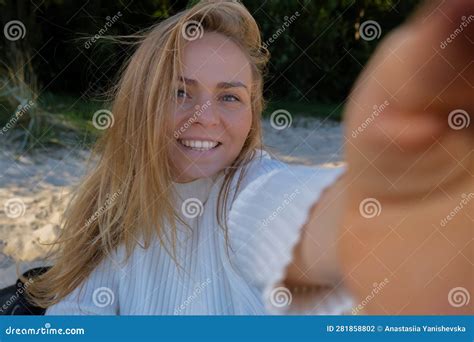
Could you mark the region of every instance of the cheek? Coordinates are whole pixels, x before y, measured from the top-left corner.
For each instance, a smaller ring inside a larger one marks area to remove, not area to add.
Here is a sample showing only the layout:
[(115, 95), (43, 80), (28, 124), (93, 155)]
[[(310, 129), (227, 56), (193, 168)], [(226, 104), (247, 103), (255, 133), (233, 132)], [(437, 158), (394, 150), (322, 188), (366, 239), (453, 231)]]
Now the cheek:
[(179, 109), (180, 110), (176, 110), (172, 111), (172, 119), (173, 125), (171, 126), (175, 129), (178, 128), (186, 121), (187, 113), (185, 110)]
[(178, 138), (187, 131), (189, 130), (194, 123), (191, 119), (193, 116), (193, 110), (185, 110), (181, 108), (181, 109), (173, 111), (172, 114), (171, 129), (173, 130), (173, 134), (174, 138)]
[(227, 128), (227, 131), (232, 140), (233, 144), (241, 147), (244, 143), (249, 133), (252, 123), (252, 113), (250, 109), (247, 109), (239, 113), (233, 113), (237, 115), (228, 116), (225, 120), (225, 124)]

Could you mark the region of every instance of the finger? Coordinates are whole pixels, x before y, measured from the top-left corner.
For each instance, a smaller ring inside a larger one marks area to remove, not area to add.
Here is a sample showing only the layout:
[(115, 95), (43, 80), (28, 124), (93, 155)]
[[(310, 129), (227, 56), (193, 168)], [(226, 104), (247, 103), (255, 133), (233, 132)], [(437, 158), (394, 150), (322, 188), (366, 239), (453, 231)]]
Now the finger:
[[(469, 98), (473, 94), (474, 75), (474, 2), (470, 0), (462, 0), (444, 1), (428, 1), (408, 22), (408, 26), (418, 31), (415, 41), (420, 48), (416, 50), (420, 52), (417, 62), (426, 64), (420, 71), (420, 77), (415, 79), (422, 81), (428, 85), (427, 92), (436, 93), (437, 95), (433, 102), (429, 102), (429, 108), (433, 109), (450, 107), (464, 103), (467, 111), (472, 109), (473, 102)], [(412, 89), (407, 89), (407, 93)]]
[[(378, 191), (387, 193), (388, 188), (398, 194), (416, 196), (445, 181), (448, 174), (453, 180), (461, 170), (472, 170), (473, 125), (468, 127), (474, 112), (472, 96), (474, 92), (473, 56), (469, 37), (459, 34), (447, 49), (440, 49), (441, 37), (446, 37), (453, 28), (453, 19), (463, 13), (469, 19), (473, 6), (471, 1), (456, 0), (451, 2), (433, 2), (423, 7), (401, 28), (397, 30), (383, 42), (356, 85), (349, 99), (345, 114), (346, 126), (346, 158), (356, 180), (357, 193)], [(458, 120), (464, 120), (465, 129), (454, 130), (448, 119), (453, 110), (459, 112)], [(474, 21), (473, 17), (470, 27), (462, 32), (473, 35)]]
[(424, 6), (404, 25), (393, 33), (383, 42), (363, 74), (355, 89), (354, 94), (363, 104), (366, 99), (373, 103), (374, 94), (381, 100), (390, 99), (392, 104), (406, 111), (412, 112), (427, 111), (436, 111), (443, 112), (461, 104), (471, 113), (474, 108), (474, 103), (471, 98), (474, 88), (474, 2), (470, 0), (454, 0), (452, 1), (431, 1)]

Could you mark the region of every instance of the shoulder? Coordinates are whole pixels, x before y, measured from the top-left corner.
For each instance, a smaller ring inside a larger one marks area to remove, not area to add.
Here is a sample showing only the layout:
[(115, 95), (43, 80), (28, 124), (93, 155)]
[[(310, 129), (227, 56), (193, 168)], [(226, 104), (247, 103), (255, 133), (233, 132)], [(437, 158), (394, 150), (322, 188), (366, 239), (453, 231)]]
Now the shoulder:
[(240, 167), (239, 172), (235, 176), (233, 181), (235, 186), (239, 183), (238, 193), (239, 193), (255, 180), (261, 177), (269, 174), (277, 170), (280, 170), (288, 166), (286, 163), (282, 162), (277, 159), (271, 157), (271, 156), (267, 151), (260, 149), (255, 149), (252, 154), (252, 156), (248, 162)]
[(279, 160), (272, 157), (269, 152), (261, 149), (256, 149), (248, 165), (249, 173), (251, 177), (255, 178), (262, 174), (265, 174), (276, 169), (280, 169), (289, 165)]
[[(332, 183), (346, 171), (347, 166), (343, 164), (337, 167), (310, 166), (291, 164), (286, 163), (274, 158), (266, 150), (256, 149), (253, 156), (248, 164), (242, 167), (241, 183), (236, 197), (244, 198), (247, 201), (251, 197), (258, 201), (265, 197), (273, 198), (277, 195), (285, 194), (292, 189), (298, 191), (300, 190), (304, 194), (319, 192)], [(237, 174), (234, 180), (235, 184), (239, 177)]]
[(124, 246), (120, 244), (111, 254), (107, 254), (101, 261), (84, 280), (84, 281), (59, 302), (51, 306), (46, 310), (45, 315), (116, 315), (119, 311), (118, 299), (119, 291), (119, 281), (123, 278)]

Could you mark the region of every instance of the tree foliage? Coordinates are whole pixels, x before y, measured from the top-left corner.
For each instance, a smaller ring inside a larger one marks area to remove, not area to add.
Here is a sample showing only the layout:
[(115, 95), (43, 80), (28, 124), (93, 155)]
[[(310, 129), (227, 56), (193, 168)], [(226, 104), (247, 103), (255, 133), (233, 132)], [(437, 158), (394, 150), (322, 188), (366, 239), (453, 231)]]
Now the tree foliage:
[[(274, 99), (285, 99), (307, 101), (343, 101), (349, 92), (351, 85), (382, 37), (405, 19), (419, 0), (317, 0), (279, 0), (263, 1), (243, 0), (261, 27), (264, 42), (271, 38), (268, 48), (272, 55), (266, 85), (267, 95)], [(117, 44), (93, 44), (87, 49), (85, 42), (104, 30), (108, 21), (120, 12), (120, 18), (106, 29), (106, 35), (130, 34), (145, 28), (189, 6), (194, 0), (120, 0), (101, 0), (85, 2), (76, 0), (58, 0), (32, 1), (0, 0), (0, 18), (2, 27), (11, 20), (21, 20), (27, 29), (25, 38), (13, 42), (2, 38), (0, 44), (2, 64), (11, 64), (16, 57), (11, 51), (21, 51), (32, 60), (39, 82), (39, 91), (65, 91), (82, 94), (109, 86), (115, 82), (118, 69), (132, 51), (130, 47)], [(370, 41), (361, 39), (358, 33), (359, 25), (368, 20), (374, 20), (381, 26), (381, 38)]]

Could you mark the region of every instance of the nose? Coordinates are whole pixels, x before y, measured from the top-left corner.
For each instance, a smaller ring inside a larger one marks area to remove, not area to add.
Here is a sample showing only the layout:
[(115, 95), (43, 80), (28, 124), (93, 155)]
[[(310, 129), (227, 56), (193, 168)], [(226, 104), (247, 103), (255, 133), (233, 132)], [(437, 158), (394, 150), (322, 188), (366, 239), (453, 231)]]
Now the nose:
[(205, 127), (219, 124), (220, 118), (219, 113), (216, 107), (212, 101), (208, 100), (194, 106), (194, 111), (193, 115), (196, 119), (195, 118), (195, 122), (200, 124)]

